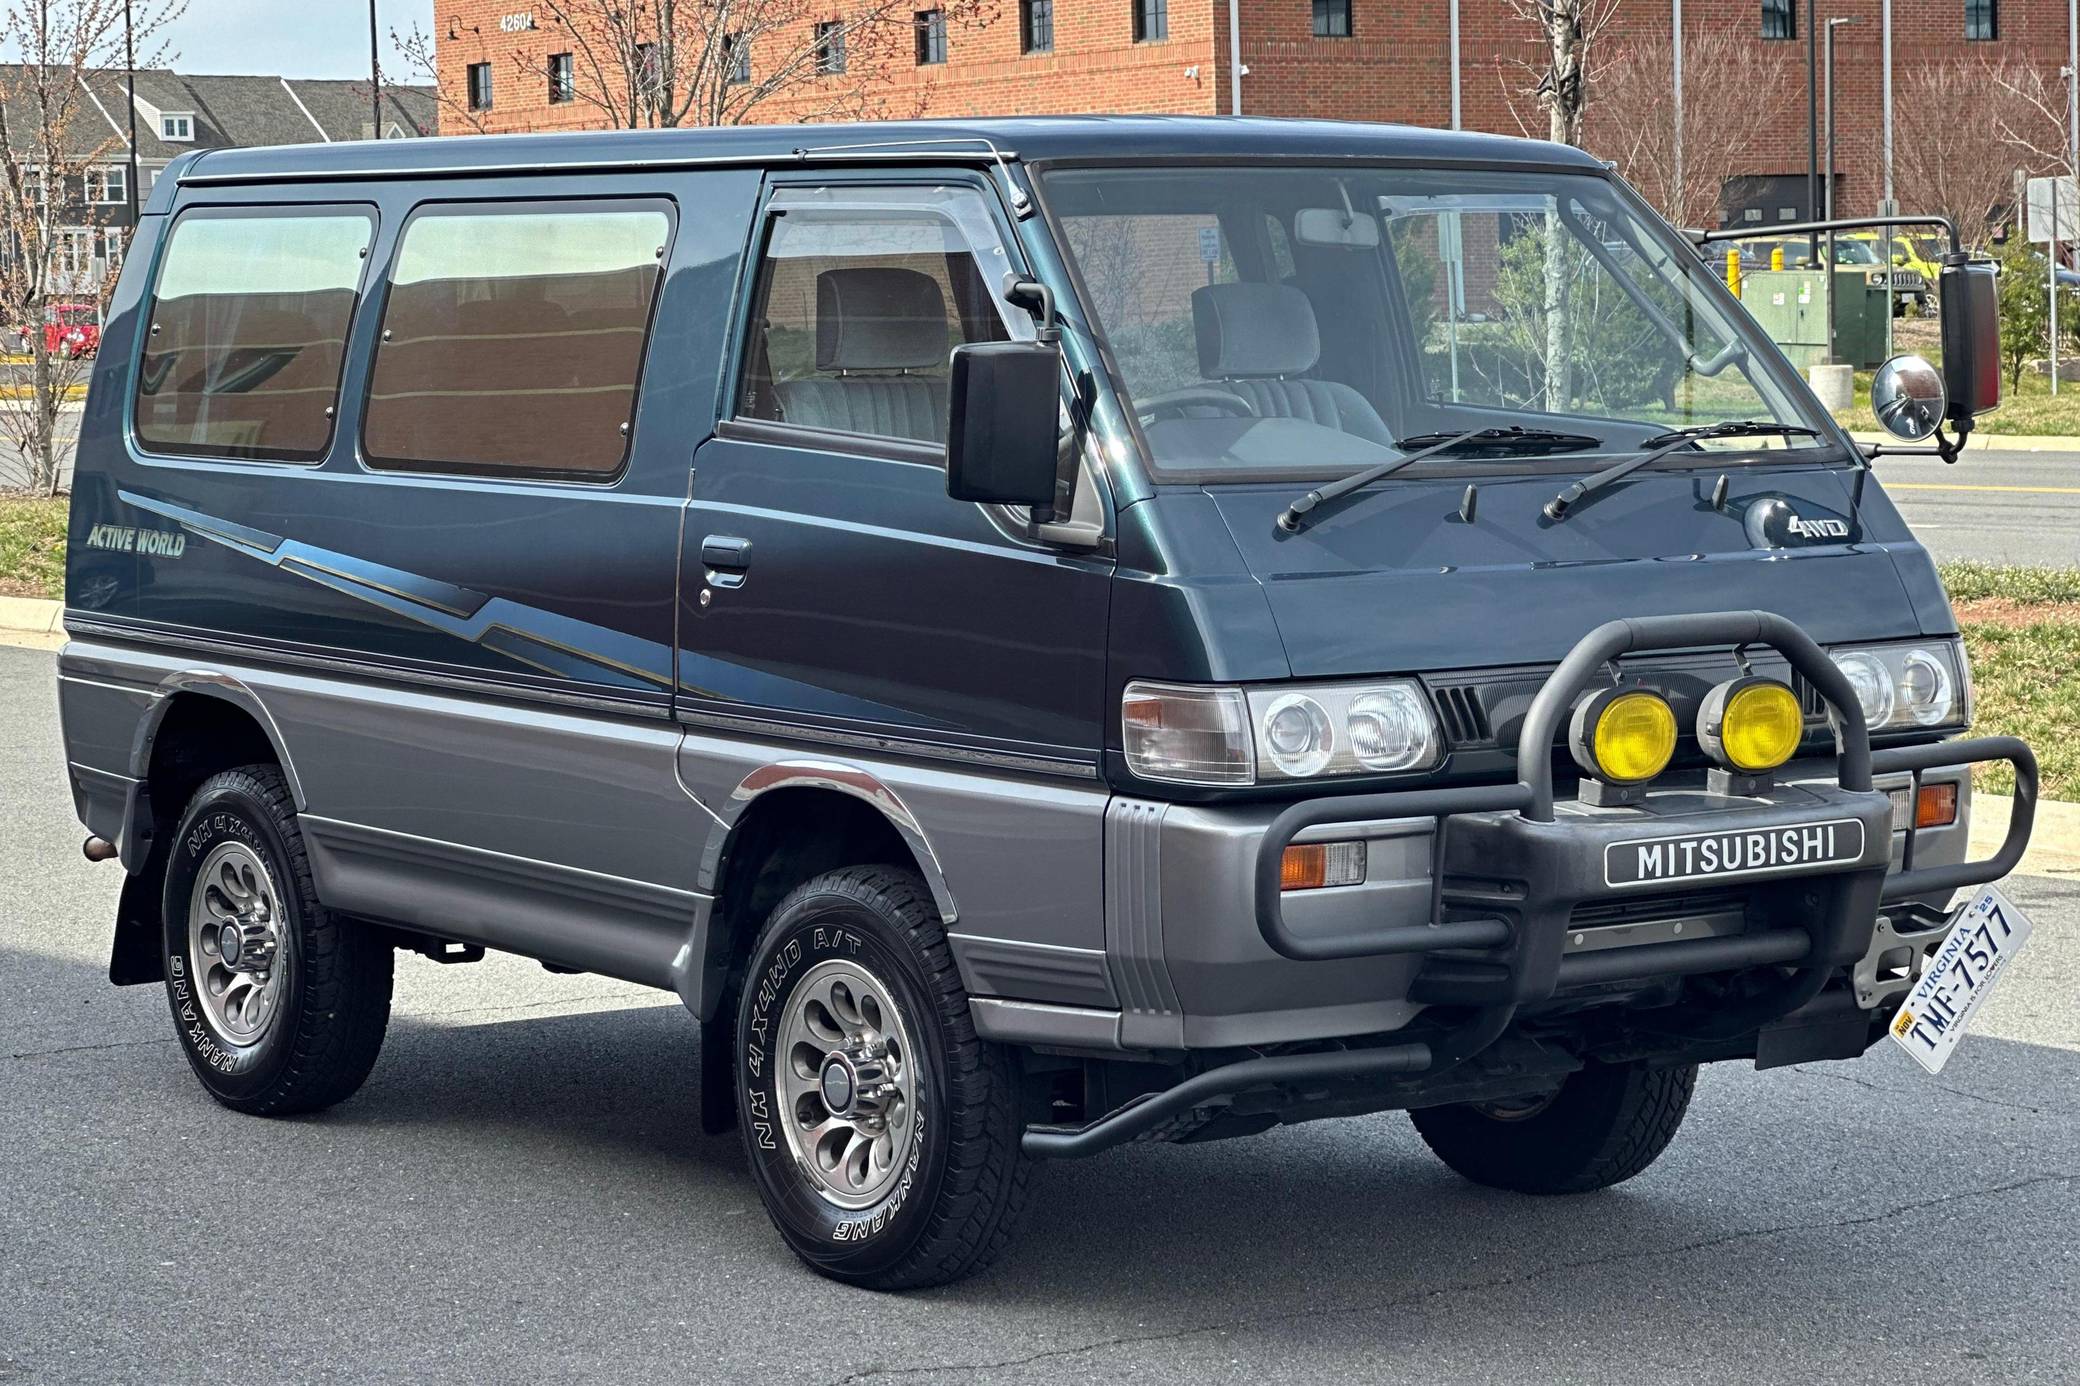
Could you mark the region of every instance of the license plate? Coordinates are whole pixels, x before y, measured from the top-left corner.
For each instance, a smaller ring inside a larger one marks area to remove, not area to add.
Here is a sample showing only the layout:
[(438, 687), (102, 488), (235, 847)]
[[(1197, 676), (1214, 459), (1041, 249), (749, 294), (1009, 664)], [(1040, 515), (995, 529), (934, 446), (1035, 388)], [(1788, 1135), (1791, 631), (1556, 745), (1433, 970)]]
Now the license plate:
[(1908, 994), (1892, 1024), (1891, 1037), (1930, 1074), (1939, 1073), (1957, 1046), (1976, 1011), (2031, 934), (2032, 926), (2026, 916), (1993, 885), (1986, 885), (1954, 917), (1953, 929)]
[(1864, 826), (1859, 819), (1843, 819), (1786, 827), (1747, 831), (1693, 833), (1656, 838), (1625, 840), (1605, 846), (1605, 882), (1608, 887), (1657, 886), (1690, 881), (1791, 873), (1857, 861), (1864, 853)]

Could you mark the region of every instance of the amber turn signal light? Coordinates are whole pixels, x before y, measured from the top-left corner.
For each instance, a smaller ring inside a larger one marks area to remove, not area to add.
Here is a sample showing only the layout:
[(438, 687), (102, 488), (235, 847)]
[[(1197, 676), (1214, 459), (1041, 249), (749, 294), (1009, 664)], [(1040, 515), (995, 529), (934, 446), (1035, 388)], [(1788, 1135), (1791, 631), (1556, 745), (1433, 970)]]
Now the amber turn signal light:
[(1915, 822), (1916, 828), (1929, 828), (1947, 826), (1956, 822), (1958, 815), (1958, 789), (1956, 783), (1922, 784), (1917, 795)]
[(1351, 842), (1294, 844), (1286, 847), (1281, 856), (1280, 882), (1282, 891), (1295, 891), (1354, 884), (1364, 881), (1366, 873), (1367, 849), (1364, 841)]

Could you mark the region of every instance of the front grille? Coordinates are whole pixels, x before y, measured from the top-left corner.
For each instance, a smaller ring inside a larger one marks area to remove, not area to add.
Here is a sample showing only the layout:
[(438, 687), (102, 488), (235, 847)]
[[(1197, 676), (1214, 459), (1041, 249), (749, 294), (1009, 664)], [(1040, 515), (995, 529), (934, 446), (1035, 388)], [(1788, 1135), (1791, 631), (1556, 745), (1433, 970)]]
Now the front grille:
[(1739, 892), (1712, 890), (1583, 902), (1575, 907), (1570, 916), (1570, 928), (1592, 928), (1698, 916), (1742, 909), (1743, 901)]
[(1494, 735), (1486, 710), (1475, 691), (1464, 686), (1447, 686), (1438, 690), (1437, 698), (1440, 716), (1448, 741), (1458, 747), (1493, 743)]

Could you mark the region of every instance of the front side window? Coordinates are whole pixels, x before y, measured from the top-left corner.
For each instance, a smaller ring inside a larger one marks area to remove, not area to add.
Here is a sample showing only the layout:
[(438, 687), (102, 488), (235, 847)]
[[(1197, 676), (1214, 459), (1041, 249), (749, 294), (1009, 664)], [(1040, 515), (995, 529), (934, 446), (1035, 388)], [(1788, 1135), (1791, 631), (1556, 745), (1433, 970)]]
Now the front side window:
[(1972, 41), (1996, 41), (1999, 36), (1997, 0), (1965, 0), (1965, 38)]
[(1156, 41), (1167, 38), (1167, 0), (1132, 0), (1133, 10), (1133, 37), (1136, 42)]
[(839, 195), (801, 189), (776, 201), (759, 276), (739, 392), (739, 417), (831, 432), (936, 445), (945, 443), (951, 351), (964, 343), (1010, 338), (993, 286), (1002, 281), (1006, 255), (978, 193), (922, 187), (878, 190), (870, 201), (837, 200)]
[(489, 62), (469, 64), (466, 71), (467, 83), (467, 104), (470, 111), (483, 111), (491, 109), (493, 104), (492, 77), (492, 68)]
[(942, 8), (915, 12), (916, 62), (920, 65), (934, 65), (946, 63), (947, 58), (946, 16)]
[[(1248, 167), (1054, 170), (1042, 179), (1111, 359), (1158, 471), (1329, 474), (1407, 452), (1399, 440), (1487, 427), (1533, 427), (1585, 439), (1578, 452), (1626, 452), (1669, 429), (1741, 419), (1825, 429), (1782, 375), (1771, 373), (1775, 350), (1717, 296), (1706, 264), (1613, 181), (1590, 173)], [(1704, 445), (1745, 450), (1782, 445), (1773, 440)]]
[(362, 428), (369, 465), (382, 468), (598, 479), (618, 473), (626, 456), (651, 315), (671, 232), (670, 216), (660, 203), (575, 206), (550, 204), (439, 208), (416, 215), (405, 229), (392, 272)]
[(1796, 22), (1796, 0), (1762, 0), (1761, 19), (1761, 36), (1765, 39), (1791, 39), (1797, 37)]
[(1316, 37), (1348, 37), (1352, 35), (1351, 0), (1313, 0), (1312, 31)]
[(341, 208), (279, 214), (192, 212), (180, 218), (170, 236), (156, 283), (135, 401), (135, 430), (142, 445), (154, 451), (227, 458), (308, 461), (322, 456), (330, 440), (347, 335), (354, 311), (374, 219), (363, 210)]

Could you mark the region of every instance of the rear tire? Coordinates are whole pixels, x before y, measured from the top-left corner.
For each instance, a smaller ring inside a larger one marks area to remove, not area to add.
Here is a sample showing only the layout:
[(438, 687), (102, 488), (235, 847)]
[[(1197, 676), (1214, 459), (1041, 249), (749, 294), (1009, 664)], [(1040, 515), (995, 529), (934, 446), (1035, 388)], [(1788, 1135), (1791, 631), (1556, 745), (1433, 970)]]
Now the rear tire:
[(1651, 1068), (1637, 1062), (1613, 1065), (1594, 1064), (1568, 1077), (1556, 1094), (1541, 1105), (1461, 1104), (1414, 1110), (1410, 1115), (1419, 1134), (1443, 1163), (1474, 1183), (1512, 1191), (1538, 1194), (1575, 1194), (1605, 1188), (1635, 1176), (1652, 1164), (1672, 1141), (1690, 1102), (1698, 1070), (1696, 1064)]
[(765, 1208), (787, 1245), (818, 1274), (868, 1289), (901, 1290), (945, 1283), (977, 1271), (1008, 1245), (1025, 1198), (1029, 1166), (1021, 1152), (1016, 1067), (1009, 1052), (978, 1039), (937, 910), (923, 881), (912, 872), (863, 866), (826, 873), (798, 887), (777, 905), (753, 947), (738, 1004), (733, 1069), (743, 1146)]
[(255, 1115), (286, 1115), (323, 1109), (353, 1094), (372, 1070), (386, 1031), (392, 989), (393, 949), (370, 930), (337, 920), (317, 899), (287, 782), (275, 765), (253, 765), (216, 774), (196, 789), (171, 843), (163, 899), (165, 985), (181, 1046), (202, 1085), (220, 1104)]

